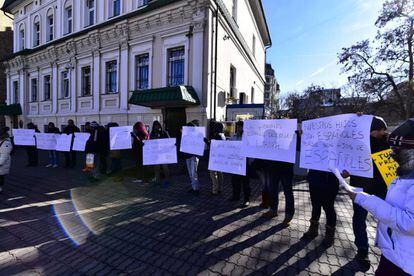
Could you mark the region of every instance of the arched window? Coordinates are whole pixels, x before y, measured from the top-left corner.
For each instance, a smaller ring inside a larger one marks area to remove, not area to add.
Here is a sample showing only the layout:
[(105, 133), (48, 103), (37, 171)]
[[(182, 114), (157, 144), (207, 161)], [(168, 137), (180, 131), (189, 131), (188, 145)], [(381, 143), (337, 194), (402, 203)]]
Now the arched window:
[(64, 20), (64, 34), (68, 34), (72, 33), (73, 29), (73, 16), (72, 1), (69, 1), (69, 0), (65, 2), (64, 9), (63, 13), (64, 12), (63, 16)]
[(51, 8), (47, 11), (46, 26), (46, 40), (48, 41), (52, 41), (54, 38), (54, 12), (52, 8)]
[(40, 18), (41, 17), (37, 16), (34, 18), (33, 25), (33, 43), (33, 47), (39, 46), (40, 44), (41, 34), (40, 30), (41, 30), (40, 22)]
[(25, 28), (24, 24), (22, 24), (19, 26), (18, 39), (18, 49), (20, 50), (24, 50), (25, 48)]
[(121, 14), (121, 0), (108, 0), (108, 2), (109, 18), (113, 17), (118, 16)]

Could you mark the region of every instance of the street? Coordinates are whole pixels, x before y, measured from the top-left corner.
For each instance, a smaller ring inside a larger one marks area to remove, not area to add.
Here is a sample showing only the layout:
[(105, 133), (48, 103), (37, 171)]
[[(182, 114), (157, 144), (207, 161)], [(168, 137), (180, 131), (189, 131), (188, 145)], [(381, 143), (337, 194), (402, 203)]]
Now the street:
[[(186, 175), (174, 176), (170, 187), (133, 183), (131, 178), (125, 178), (122, 183), (117, 183), (108, 178), (97, 184), (89, 183), (79, 169), (45, 168), (45, 157), (42, 153), (42, 166), (26, 169), (24, 152), (19, 150), (13, 157), (12, 171), (6, 180), (5, 192), (0, 197), (0, 275), (161, 275), (297, 275), (352, 275), (356, 273), (373, 275), (379, 261), (379, 251), (374, 249), (375, 223), (370, 216), (368, 223), (368, 230), (371, 247), (370, 254), (371, 266), (364, 269), (353, 260), (356, 251), (351, 221), (353, 211), (349, 198), (343, 194), (338, 196), (336, 204), (338, 223), (335, 244), (326, 250), (322, 245), (323, 234), (311, 242), (300, 239), (308, 227), (311, 209), (307, 182), (299, 182), (294, 187), (296, 214), (291, 226), (285, 229), (280, 224), (284, 217), (284, 198), (282, 192), (278, 218), (266, 220), (259, 217), (264, 211), (259, 208), (260, 183), (256, 181), (252, 183), (254, 199), (249, 208), (239, 209), (240, 203), (232, 203), (228, 201), (231, 191), (230, 182), (226, 181), (223, 193), (216, 197), (210, 195), (211, 185), (207, 169), (200, 169), (202, 189), (199, 198), (188, 193), (189, 185)], [(320, 232), (324, 234), (325, 218), (322, 214)]]

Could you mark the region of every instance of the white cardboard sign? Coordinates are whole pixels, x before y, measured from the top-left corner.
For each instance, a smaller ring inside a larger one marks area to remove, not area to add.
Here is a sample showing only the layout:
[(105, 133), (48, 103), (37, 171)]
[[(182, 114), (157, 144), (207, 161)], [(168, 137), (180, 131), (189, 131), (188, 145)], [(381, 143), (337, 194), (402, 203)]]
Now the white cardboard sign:
[(35, 131), (34, 129), (13, 129), (12, 131), (14, 142), (15, 145), (22, 146), (35, 146), (36, 144), (35, 137), (34, 139)]
[(296, 155), (296, 147), (297, 137), (296, 133), (297, 127), (297, 119), (282, 119), (280, 120), (248, 120), (244, 122), (244, 130), (242, 139), (243, 145), (242, 152), (247, 157), (256, 158), (268, 160), (279, 161), (291, 163), (295, 163)]
[(110, 130), (110, 149), (113, 150), (117, 150), (132, 149), (132, 141), (131, 134), (130, 134), (133, 130), (133, 126), (123, 126), (119, 127), (111, 127)]
[(68, 152), (70, 152), (71, 151), (72, 141), (73, 134), (59, 134), (61, 135), (57, 135), (57, 139), (56, 148), (57, 151)]
[(143, 152), (143, 165), (150, 165), (171, 164), (177, 164), (177, 159), (176, 138), (169, 138), (167, 139), (160, 139), (148, 140), (144, 141)]
[(336, 168), (340, 171), (347, 170), (351, 175), (372, 178), (373, 176), (373, 164), (371, 155), (370, 138), (370, 130), (373, 116), (359, 116), (355, 114), (345, 114), (341, 115), (311, 120), (302, 122), (302, 131), (300, 165), (303, 168), (330, 172), (332, 168)]
[(204, 140), (206, 131), (205, 127), (192, 127), (184, 126), (182, 132), (182, 137), (180, 147), (180, 151), (186, 153), (202, 156), (204, 155), (205, 144)]
[(57, 136), (60, 134), (46, 133), (35, 133), (37, 149), (46, 150), (56, 150), (57, 140)]
[(239, 175), (246, 176), (246, 157), (242, 153), (243, 142), (239, 141), (230, 141), (212, 140), (210, 147), (209, 170), (222, 172)]
[(74, 151), (78, 151), (82, 152), (85, 151), (86, 144), (89, 139), (91, 135), (90, 133), (75, 133), (74, 136), (74, 138), (72, 150)]

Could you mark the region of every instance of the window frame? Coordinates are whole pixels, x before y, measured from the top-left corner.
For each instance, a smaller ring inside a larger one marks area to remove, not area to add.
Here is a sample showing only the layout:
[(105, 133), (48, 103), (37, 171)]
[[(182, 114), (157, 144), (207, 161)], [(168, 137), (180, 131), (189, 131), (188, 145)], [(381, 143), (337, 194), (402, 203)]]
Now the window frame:
[[(85, 22), (84, 27), (89, 27), (95, 24), (96, 18), (96, 0), (85, 0), (85, 16), (84, 14)], [(92, 7), (90, 6), (90, 2), (92, 1), (93, 3)]]
[[(149, 89), (150, 83), (150, 57), (149, 53), (144, 53), (135, 56), (135, 89), (138, 90), (142, 90)], [(146, 76), (146, 86), (142, 84), (145, 83), (142, 79), (142, 75), (141, 70), (143, 70), (145, 67), (147, 71)], [(140, 61), (140, 59), (144, 59), (145, 57), (146, 61)]]
[(18, 41), (19, 45), (18, 46), (20, 51), (25, 49), (26, 48), (25, 41), (25, 35), (26, 37), (25, 29), (25, 25), (23, 24), (22, 23), (19, 27), (18, 37)]
[[(92, 70), (90, 65), (89, 65), (81, 68), (81, 97), (85, 97), (92, 96)], [(85, 80), (85, 69), (89, 68), (87, 69), (89, 69), (89, 75), (88, 77), (89, 83), (90, 84), (86, 85)], [(87, 86), (89, 89), (89, 93), (85, 93), (86, 89)]]
[(19, 102), (19, 80), (15, 80), (12, 82), (13, 94), (13, 102), (14, 104), (18, 104)]
[[(105, 94), (114, 94), (118, 93), (118, 60), (114, 59), (116, 60), (112, 60), (105, 62)], [(112, 83), (113, 79), (116, 83)], [(114, 79), (111, 77), (115, 77)]]
[(66, 99), (70, 98), (71, 93), (70, 92), (70, 71), (68, 70), (64, 70), (66, 71), (62, 71), (60, 75), (61, 75), (61, 97), (62, 99)]
[(33, 39), (32, 43), (33, 47), (37, 47), (40, 46), (41, 38), (41, 27), (40, 20), (39, 16), (36, 16), (33, 22)]
[[(167, 49), (167, 86), (170, 87), (185, 85), (186, 63), (186, 59), (185, 46), (177, 46), (179, 47), (175, 47)], [(182, 75), (180, 76), (173, 76), (173, 62), (177, 62), (177, 61), (182, 63)], [(183, 55), (179, 56), (172, 56), (173, 51), (174, 52), (178, 52), (181, 51)], [(182, 80), (180, 83), (177, 79)]]
[(48, 42), (53, 40), (54, 38), (54, 16), (55, 15), (51, 14), (47, 16), (47, 40)]
[[(43, 95), (44, 101), (48, 101), (51, 100), (51, 75), (44, 75), (43, 78)], [(48, 95), (48, 97), (45, 96)]]
[[(31, 79), (30, 80), (30, 101), (33, 103), (38, 101), (38, 80), (37, 78), (33, 78)], [(36, 85), (34, 86), (34, 83), (36, 83)], [(37, 88), (35, 90), (34, 87)]]
[[(73, 31), (73, 6), (70, 4), (64, 7), (64, 35), (68, 35), (72, 33)], [(70, 11), (70, 15), (69, 17), (69, 13)]]

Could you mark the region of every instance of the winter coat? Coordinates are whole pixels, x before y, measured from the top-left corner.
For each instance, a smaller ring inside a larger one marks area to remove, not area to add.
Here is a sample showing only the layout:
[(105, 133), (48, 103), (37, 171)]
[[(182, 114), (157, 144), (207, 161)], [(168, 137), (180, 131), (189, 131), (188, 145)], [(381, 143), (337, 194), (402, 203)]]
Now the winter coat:
[(150, 134), (150, 139), (163, 139), (170, 138), (169, 134), (167, 134), (169, 133), (163, 130), (162, 130), (158, 132), (152, 131)]
[(107, 155), (109, 152), (109, 138), (107, 138), (106, 131), (103, 127), (100, 126), (92, 131), (91, 135), (86, 144), (85, 152), (87, 153), (102, 154)]
[(74, 126), (67, 125), (69, 126), (66, 126), (63, 132), (65, 134), (71, 134), (80, 132), (80, 130), (77, 126), (73, 125)]
[(385, 201), (376, 196), (370, 195), (366, 193), (359, 193), (356, 197), (355, 202), (371, 213), (375, 217), (378, 222), (377, 231), (377, 239), (376, 244), (381, 250), (384, 257), (411, 275), (414, 275), (414, 172), (411, 177), (405, 178), (398, 177), (391, 185), (386, 196)]
[(0, 142), (0, 175), (5, 175), (9, 174), (11, 163), (11, 154), (13, 147), (12, 143), (10, 138), (6, 138)]
[[(367, 178), (355, 176), (351, 176), (350, 180), (350, 184), (355, 187), (363, 188), (364, 192), (377, 196), (384, 199), (387, 193), (387, 186), (381, 174), (374, 163), (374, 169), (373, 178)], [(382, 140), (376, 139), (371, 137), (371, 151), (373, 154), (390, 148), (388, 144), (386, 139), (380, 139)]]

